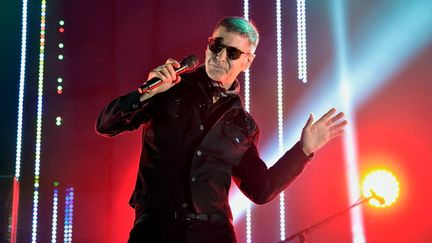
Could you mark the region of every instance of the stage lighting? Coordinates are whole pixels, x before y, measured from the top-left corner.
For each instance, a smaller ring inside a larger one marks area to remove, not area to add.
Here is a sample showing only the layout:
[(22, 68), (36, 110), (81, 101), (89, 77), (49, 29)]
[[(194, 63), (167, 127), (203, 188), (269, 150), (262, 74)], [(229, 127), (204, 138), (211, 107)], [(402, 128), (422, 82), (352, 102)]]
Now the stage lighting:
[(62, 118), (58, 116), (57, 118), (56, 116), (56, 124), (57, 126), (61, 126), (62, 124)]
[(395, 202), (399, 196), (400, 189), (398, 180), (396, 178), (392, 173), (385, 170), (378, 170), (372, 172), (365, 177), (362, 189), (364, 198), (370, 198), (369, 204), (373, 206), (382, 208), (391, 206)]
[(42, 0), (41, 5), (40, 31), (39, 48), (39, 52), (38, 85), (38, 94), (36, 126), (36, 141), (35, 158), (34, 181), (33, 204), (32, 231), (32, 238), (31, 242), (36, 243), (37, 241), (38, 215), (39, 209), (39, 187), (40, 165), (41, 150), (42, 142), (41, 144), (42, 134), (42, 126), (43, 96), (44, 72), (44, 67), (45, 40), (46, 9), (46, 0)]

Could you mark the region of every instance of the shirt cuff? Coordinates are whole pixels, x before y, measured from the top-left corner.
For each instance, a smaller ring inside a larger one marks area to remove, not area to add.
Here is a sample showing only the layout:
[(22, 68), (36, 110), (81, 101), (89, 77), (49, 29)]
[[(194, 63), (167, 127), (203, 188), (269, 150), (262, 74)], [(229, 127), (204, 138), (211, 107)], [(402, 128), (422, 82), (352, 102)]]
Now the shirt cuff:
[(300, 141), (294, 146), (293, 150), (294, 149), (298, 155), (303, 157), (305, 161), (309, 161), (313, 159), (315, 155), (315, 153), (314, 152), (309, 154), (308, 156), (303, 150), (303, 145), (301, 141)]
[(134, 91), (130, 93), (129, 102), (130, 111), (132, 111), (132, 112), (140, 109), (147, 104), (148, 104), (150, 99), (148, 99), (142, 102), (140, 100), (141, 95), (138, 91)]

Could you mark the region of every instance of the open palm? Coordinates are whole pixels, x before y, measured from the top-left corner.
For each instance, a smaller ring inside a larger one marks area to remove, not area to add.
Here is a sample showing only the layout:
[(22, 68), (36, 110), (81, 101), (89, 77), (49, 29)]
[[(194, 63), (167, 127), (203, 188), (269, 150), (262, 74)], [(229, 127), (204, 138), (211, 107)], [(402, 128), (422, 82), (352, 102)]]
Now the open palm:
[(303, 147), (303, 151), (307, 154), (313, 153), (326, 144), (331, 140), (343, 134), (344, 132), (344, 127), (349, 123), (344, 119), (344, 113), (341, 112), (335, 115), (337, 109), (332, 108), (325, 114), (315, 122), (314, 121), (313, 114), (310, 114), (309, 118), (305, 126), (302, 131), (301, 140)]

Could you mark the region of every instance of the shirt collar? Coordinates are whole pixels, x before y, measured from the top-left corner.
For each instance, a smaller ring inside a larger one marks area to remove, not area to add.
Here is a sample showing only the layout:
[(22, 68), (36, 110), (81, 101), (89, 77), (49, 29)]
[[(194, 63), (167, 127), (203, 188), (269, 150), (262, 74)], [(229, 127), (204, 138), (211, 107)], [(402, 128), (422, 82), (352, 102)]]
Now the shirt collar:
[(227, 90), (223, 87), (222, 83), (217, 81), (213, 81), (212, 84), (215, 90), (215, 95), (220, 97), (224, 97), (235, 96), (239, 95), (240, 91), (240, 84), (238, 80), (236, 78), (233, 83), (229, 89)]
[(212, 101), (212, 97), (227, 97), (238, 96), (240, 92), (240, 82), (236, 78), (230, 88), (227, 90), (223, 87), (221, 82), (215, 81), (210, 78), (207, 74), (205, 70), (205, 66), (201, 64), (201, 66), (197, 68), (194, 72), (186, 74), (184, 77), (187, 79), (196, 80), (200, 80), (199, 84), (208, 98)]

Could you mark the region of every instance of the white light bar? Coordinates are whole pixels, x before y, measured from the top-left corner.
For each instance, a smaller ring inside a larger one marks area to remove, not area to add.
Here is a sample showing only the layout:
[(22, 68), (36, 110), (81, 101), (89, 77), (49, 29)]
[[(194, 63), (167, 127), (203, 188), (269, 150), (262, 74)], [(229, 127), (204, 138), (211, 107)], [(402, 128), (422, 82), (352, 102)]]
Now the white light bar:
[(307, 60), (306, 37), (306, 11), (305, 0), (297, 0), (297, 29), (298, 51), (298, 78), (304, 82), (302, 83), (307, 83)]
[[(284, 145), (283, 136), (283, 88), (282, 83), (283, 85), (282, 64), (282, 38), (281, 15), (281, 0), (276, 0), (276, 30), (277, 52), (277, 102), (278, 124), (278, 148), (279, 154), (282, 154)], [(285, 208), (284, 191), (279, 196), (280, 202), (279, 200), (280, 206), (280, 239), (283, 240), (285, 239)]]
[(41, 144), (42, 121), (43, 99), (43, 94), (44, 72), (44, 62), (45, 40), (46, 13), (46, 0), (42, 0), (41, 7), (41, 13), (40, 36), (39, 66), (38, 87), (38, 96), (37, 109), (36, 132), (36, 139), (35, 162), (35, 169), (34, 188), (33, 205), (32, 228), (32, 243), (37, 243), (37, 234), (38, 212), (39, 192), (40, 166)]

